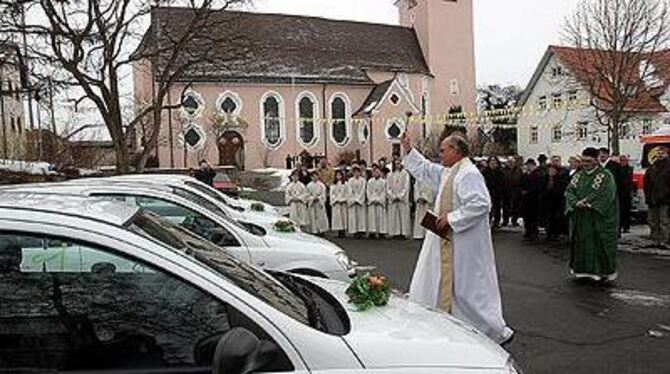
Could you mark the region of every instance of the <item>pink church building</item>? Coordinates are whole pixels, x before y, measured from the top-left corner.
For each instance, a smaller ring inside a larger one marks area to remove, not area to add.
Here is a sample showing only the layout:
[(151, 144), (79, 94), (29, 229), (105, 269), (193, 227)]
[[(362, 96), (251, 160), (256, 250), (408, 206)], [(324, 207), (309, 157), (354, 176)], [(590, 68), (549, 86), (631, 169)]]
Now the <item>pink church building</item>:
[[(240, 32), (253, 43), (253, 58), (204, 71), (187, 72), (170, 92), (172, 102), (184, 92), (181, 108), (164, 112), (156, 156), (161, 167), (174, 168), (196, 167), (199, 160), (206, 159), (214, 165), (231, 165), (243, 169), (284, 166), (286, 156), (307, 153), (328, 157), (335, 164), (344, 152), (369, 161), (400, 151), (400, 138), (406, 130), (416, 139), (439, 135), (442, 129), (441, 118), (458, 107), (469, 113), (475, 109), (475, 67), (472, 0), (396, 0), (400, 21), (398, 26), (289, 15), (225, 11), (225, 16), (235, 17)], [(144, 60), (134, 66), (135, 99), (138, 104), (152, 99), (152, 65)], [(152, 23), (162, 19), (174, 27), (178, 27), (177, 19), (187, 11), (182, 8), (160, 8), (154, 13)]]

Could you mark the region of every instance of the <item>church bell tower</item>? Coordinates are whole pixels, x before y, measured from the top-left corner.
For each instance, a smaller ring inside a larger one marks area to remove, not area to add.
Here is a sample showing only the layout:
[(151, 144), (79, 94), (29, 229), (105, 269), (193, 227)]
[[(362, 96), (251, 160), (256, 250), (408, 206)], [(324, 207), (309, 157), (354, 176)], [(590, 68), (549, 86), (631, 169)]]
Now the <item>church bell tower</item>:
[(397, 0), (395, 4), (399, 8), (400, 26), (414, 28), (427, 64), (434, 78), (430, 79), (427, 90), (430, 96), (431, 115), (435, 116), (444, 115), (452, 108), (461, 107), (464, 112), (474, 112), (476, 108), (476, 87), (473, 12), (473, 0)]

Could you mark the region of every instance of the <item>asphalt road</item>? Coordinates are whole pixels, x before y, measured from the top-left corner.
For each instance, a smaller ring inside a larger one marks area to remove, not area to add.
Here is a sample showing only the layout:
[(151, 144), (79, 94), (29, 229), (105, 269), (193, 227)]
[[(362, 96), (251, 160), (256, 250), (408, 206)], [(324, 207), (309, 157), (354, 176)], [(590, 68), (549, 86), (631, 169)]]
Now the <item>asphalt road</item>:
[[(567, 277), (568, 250), (564, 244), (524, 243), (517, 232), (498, 232), (493, 236), (506, 321), (516, 332), (515, 340), (507, 347), (526, 373), (670, 373), (670, 256), (619, 252), (619, 278), (611, 288), (575, 283)], [(394, 287), (404, 291), (408, 289), (411, 276), (422, 242), (399, 240), (334, 239), (360, 264), (374, 265), (389, 278)]]

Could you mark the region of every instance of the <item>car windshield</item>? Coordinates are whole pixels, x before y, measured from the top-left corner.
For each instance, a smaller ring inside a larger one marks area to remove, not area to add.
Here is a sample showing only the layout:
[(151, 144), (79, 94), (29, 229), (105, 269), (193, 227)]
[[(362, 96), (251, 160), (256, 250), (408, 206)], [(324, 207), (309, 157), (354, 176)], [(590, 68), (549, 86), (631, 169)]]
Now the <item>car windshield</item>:
[(309, 308), (303, 300), (267, 274), (239, 261), (218, 247), (192, 234), (188, 231), (148, 211), (141, 210), (125, 225), (128, 230), (158, 242), (179, 253), (187, 255), (208, 267), (243, 290), (260, 299), (290, 317), (306, 325), (311, 325)]
[(221, 216), (226, 218), (230, 218), (227, 212), (215, 204), (211, 202), (207, 199), (197, 194), (182, 188), (173, 188), (173, 193), (183, 198), (199, 205), (211, 211), (216, 213)]

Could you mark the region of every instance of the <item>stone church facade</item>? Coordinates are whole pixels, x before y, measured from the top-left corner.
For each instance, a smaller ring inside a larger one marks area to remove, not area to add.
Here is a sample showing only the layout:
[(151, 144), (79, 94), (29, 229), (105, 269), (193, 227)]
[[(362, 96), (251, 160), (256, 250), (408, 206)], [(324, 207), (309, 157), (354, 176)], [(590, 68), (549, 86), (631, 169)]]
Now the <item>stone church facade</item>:
[[(183, 98), (181, 108), (164, 112), (156, 156), (161, 167), (172, 168), (195, 167), (202, 158), (215, 165), (229, 165), (244, 169), (284, 166), (286, 156), (306, 153), (327, 157), (334, 164), (346, 153), (368, 161), (390, 156), (400, 149), (400, 138), (406, 130), (416, 139), (439, 134), (443, 124), (439, 119), (452, 110), (474, 111), (476, 90), (475, 86), (472, 0), (397, 0), (401, 26), (334, 20), (311, 17), (226, 11), (220, 16), (235, 17), (242, 33), (254, 43), (253, 58), (240, 63), (191, 74), (187, 72), (183, 80), (174, 85), (170, 93), (170, 102)], [(134, 67), (135, 95), (136, 104), (150, 100), (152, 92), (152, 71), (150, 62), (144, 61)], [(164, 19), (177, 20), (185, 10), (178, 8), (160, 8), (153, 14), (154, 22)]]

